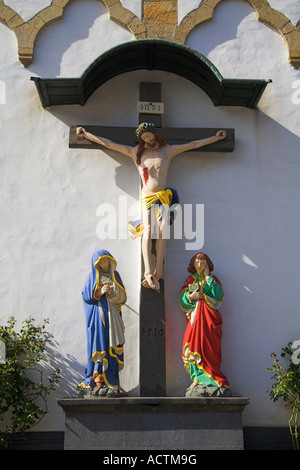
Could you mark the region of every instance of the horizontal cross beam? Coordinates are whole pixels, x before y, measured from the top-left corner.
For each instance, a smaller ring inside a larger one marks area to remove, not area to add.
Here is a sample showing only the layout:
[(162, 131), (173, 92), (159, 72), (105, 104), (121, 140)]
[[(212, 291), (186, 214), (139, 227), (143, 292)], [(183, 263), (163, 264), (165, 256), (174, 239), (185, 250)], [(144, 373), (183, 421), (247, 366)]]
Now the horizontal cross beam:
[[(77, 127), (84, 127), (85, 130), (97, 136), (106, 138), (114, 142), (135, 147), (138, 143), (135, 134), (135, 127), (118, 127), (79, 125), (70, 127), (69, 146), (71, 148), (99, 149), (104, 147), (96, 143), (90, 141), (77, 135), (76, 130)], [(183, 144), (195, 140), (207, 138), (215, 135), (220, 128), (163, 128), (158, 130), (168, 144), (172, 145)], [(233, 152), (235, 145), (235, 133), (234, 129), (223, 128), (225, 129), (227, 135), (226, 139), (208, 145), (190, 151), (215, 152)]]

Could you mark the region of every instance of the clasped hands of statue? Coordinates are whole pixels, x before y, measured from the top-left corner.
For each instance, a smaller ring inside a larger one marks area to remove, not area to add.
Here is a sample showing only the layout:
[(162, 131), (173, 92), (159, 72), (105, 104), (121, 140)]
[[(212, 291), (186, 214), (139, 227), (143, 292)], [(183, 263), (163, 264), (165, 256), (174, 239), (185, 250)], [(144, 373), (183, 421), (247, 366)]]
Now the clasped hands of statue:
[(96, 290), (97, 296), (95, 297), (99, 300), (100, 297), (106, 294), (107, 297), (111, 297), (113, 293), (113, 289), (110, 284), (106, 283), (100, 287), (99, 286)]
[(204, 295), (199, 291), (194, 291), (193, 293), (189, 294), (189, 299), (192, 300), (196, 300), (203, 299), (204, 297)]
[(107, 294), (110, 297), (111, 296), (113, 291), (112, 287), (108, 284), (106, 284), (102, 286), (100, 291), (101, 295)]

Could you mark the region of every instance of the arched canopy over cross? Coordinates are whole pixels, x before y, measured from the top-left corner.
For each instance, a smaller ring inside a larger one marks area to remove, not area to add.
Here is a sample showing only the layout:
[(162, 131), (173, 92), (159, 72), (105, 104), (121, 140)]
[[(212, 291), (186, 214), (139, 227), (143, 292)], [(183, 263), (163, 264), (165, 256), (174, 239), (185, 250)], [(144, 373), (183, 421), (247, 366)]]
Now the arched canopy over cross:
[(100, 55), (85, 71), (80, 78), (47, 78), (31, 77), (36, 85), (43, 107), (49, 107), (53, 105), (64, 105), (77, 104), (84, 105), (97, 88), (116, 76), (128, 72), (138, 70), (157, 70), (170, 72), (181, 76), (199, 86), (210, 98), (215, 106), (241, 106), (255, 109), (267, 85), (272, 80), (258, 79), (225, 79), (217, 69), (208, 59), (198, 52), (184, 45), (161, 39), (145, 39), (121, 44)]
[[(184, 45), (161, 39), (145, 39), (125, 43), (115, 47), (98, 57), (85, 71), (80, 78), (46, 78), (32, 77), (38, 91), (42, 105), (45, 109), (54, 105), (65, 105), (78, 104), (84, 106), (93, 93), (106, 82), (115, 77), (124, 73), (137, 70), (157, 70), (170, 72), (183, 77), (201, 88), (210, 98), (214, 106), (240, 106), (255, 109), (267, 85), (272, 80), (258, 79), (225, 79), (217, 69), (208, 59), (198, 52)], [(121, 142), (128, 145), (136, 145), (134, 128), (122, 128), (90, 127), (88, 130), (98, 135)], [(215, 130), (209, 129), (182, 129), (164, 129), (163, 136), (171, 143), (180, 143), (209, 135)], [(226, 129), (228, 139), (215, 143), (204, 151), (214, 151), (229, 152), (234, 150), (234, 130)], [(92, 148), (99, 147), (97, 144), (80, 139), (71, 126), (70, 133), (70, 148)], [(155, 101), (154, 97), (148, 96), (148, 101)]]

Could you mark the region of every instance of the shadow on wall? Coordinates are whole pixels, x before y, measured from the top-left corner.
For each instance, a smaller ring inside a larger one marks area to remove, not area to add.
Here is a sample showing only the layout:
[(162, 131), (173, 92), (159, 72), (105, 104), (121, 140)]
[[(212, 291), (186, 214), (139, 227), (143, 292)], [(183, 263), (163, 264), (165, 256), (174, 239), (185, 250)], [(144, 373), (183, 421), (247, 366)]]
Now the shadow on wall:
[[(286, 311), (286, 298), (292, 299), (297, 288), (297, 267), (294, 261), (299, 258), (299, 207), (298, 203), (299, 179), (298, 153), (294, 151), (299, 147), (299, 137), (260, 111), (226, 107), (214, 108), (205, 93), (189, 82), (164, 73), (132, 72), (115, 78), (96, 91), (85, 106), (57, 106), (43, 112), (49, 113), (68, 127), (75, 124), (121, 125), (133, 126), (137, 116), (135, 106), (140, 78), (159, 79), (167, 89), (166, 101), (171, 109), (164, 118), (164, 123), (167, 127), (186, 126), (186, 122), (193, 126), (195, 122), (202, 127), (231, 127), (236, 129), (236, 148), (232, 154), (188, 153), (176, 157), (170, 166), (168, 185), (177, 189), (181, 204), (205, 204), (204, 246), (199, 249), (208, 253), (215, 263), (217, 275), (224, 286), (225, 298), (221, 313), (224, 320), (222, 350), (224, 372), (232, 385), (234, 394), (245, 395), (259, 393), (253, 389), (255, 382), (253, 360), (260, 364), (261, 383), (261, 393), (265, 394), (269, 352), (275, 349), (274, 341), (282, 346), (281, 336), (287, 337), (293, 333), (295, 310), (291, 307), (282, 324), (282, 311)], [(186, 277), (186, 265), (193, 253), (185, 250), (185, 240), (169, 240), (167, 244), (166, 261), (167, 355), (168, 395), (179, 396), (186, 387), (188, 378), (181, 361), (181, 343), (185, 326), (185, 319), (178, 307), (178, 292)], [(116, 186), (131, 196), (137, 196), (138, 176), (132, 160), (113, 151), (106, 151), (107, 155), (118, 163), (113, 179)], [(88, 174), (84, 178), (95, 178), (95, 173), (99, 180), (92, 198), (104, 202), (100, 183), (108, 176), (103, 174), (102, 160), (92, 151), (76, 149), (69, 150), (66, 142), (66, 150), (72, 159), (89, 160)], [(282, 285), (282, 275), (278, 268), (278, 253), (286, 252), (291, 280), (284, 285), (285, 295), (276, 287)], [(268, 90), (270, 102), (275, 100), (272, 90)], [(181, 94), (175, 98), (172, 86)], [(274, 330), (273, 338), (270, 334), (270, 323)], [(90, 211), (94, 212), (94, 204), (91, 203)], [(237, 350), (245, 352), (237, 356)], [(264, 336), (265, 341), (257, 341)]]
[[(242, 22), (248, 15), (253, 13), (256, 17), (253, 7), (243, 2), (241, 3), (234, 0), (227, 0), (227, 1), (217, 6), (214, 12), (213, 21), (202, 24), (193, 29), (187, 38), (186, 45), (200, 51), (204, 56), (208, 55), (210, 51), (223, 44), (238, 37), (238, 30)], [(228, 4), (232, 4), (230, 9)], [(209, 40), (205, 39), (209, 36)], [(201, 45), (199, 50), (200, 43)]]
[[(56, 392), (51, 392), (50, 397), (57, 396), (56, 397), (75, 397), (77, 396), (76, 392), (77, 386), (82, 381), (84, 377), (86, 364), (81, 363), (72, 355), (68, 354), (64, 355), (59, 353), (59, 344), (53, 339), (50, 344), (48, 344), (45, 350), (43, 363), (40, 364), (43, 371), (44, 381), (47, 375), (48, 376), (53, 373), (54, 369), (60, 369), (60, 381), (56, 388)], [(122, 387), (122, 371), (120, 377), (121, 387), (121, 391), (133, 396), (138, 396), (138, 387), (135, 387), (124, 390)], [(85, 337), (82, 338), (85, 342)]]
[(55, 394), (61, 396), (76, 396), (76, 390), (77, 384), (84, 378), (85, 364), (80, 363), (74, 356), (68, 354), (64, 355), (60, 354), (59, 349), (60, 351), (59, 344), (53, 339), (46, 349), (44, 361), (43, 363), (44, 373), (50, 375), (53, 371), (53, 369), (60, 369), (60, 381), (57, 387), (58, 393)]
[[(46, 28), (38, 37), (36, 43), (33, 63), (27, 69), (41, 77), (55, 77), (60, 75), (64, 53), (70, 49), (74, 43), (78, 43), (82, 40), (89, 38), (90, 32), (96, 20), (107, 14), (107, 9), (101, 2), (94, 0), (87, 0), (83, 1), (77, 1), (70, 4), (65, 10), (62, 20)], [(85, 52), (80, 46), (77, 50), (77, 54), (84, 55)], [(88, 49), (86, 54), (91, 54)], [(95, 44), (92, 50), (96, 50)], [(74, 58), (76, 62), (76, 55)]]
[[(187, 276), (186, 268), (192, 255), (198, 251), (205, 251), (215, 263), (215, 273), (222, 283), (226, 298), (220, 310), (223, 320), (222, 369), (232, 385), (233, 394), (241, 395), (265, 397), (269, 377), (267, 369), (270, 365), (270, 352), (293, 339), (295, 329), (300, 328), (298, 312), (299, 304), (295, 297), (300, 282), (298, 264), (300, 253), (299, 238), (300, 234), (299, 181), (299, 156), (295, 149), (299, 148), (299, 138), (294, 134), (258, 110), (254, 116), (256, 123), (252, 134), (257, 137), (255, 145), (251, 143), (248, 135), (244, 140), (242, 135), (235, 151), (235, 159), (224, 156), (185, 155), (184, 162), (178, 157), (170, 174), (170, 185), (175, 184), (183, 202), (197, 202), (205, 205), (204, 226), (204, 245), (192, 251), (184, 250), (184, 240), (170, 240), (167, 246), (166, 264), (168, 272), (166, 283), (167, 334), (168, 352), (167, 358), (168, 388), (175, 395), (180, 395), (189, 382), (181, 360), (181, 349), (186, 323), (183, 312), (178, 308), (178, 293)], [(188, 185), (184, 183), (183, 171), (187, 176), (189, 168), (193, 168)], [(286, 269), (289, 274), (289, 279), (282, 280), (282, 272)], [(284, 268), (277, 264), (282, 254), (284, 258)], [(287, 304), (287, 299), (295, 300)]]
[[(233, 393), (250, 396), (265, 395), (269, 354), (277, 346), (281, 347), (294, 331), (297, 318), (295, 312), (298, 307), (294, 299), (300, 282), (297, 263), (300, 256), (299, 203), (299, 151), (299, 138), (283, 126), (259, 111), (209, 107), (202, 91), (196, 91), (188, 81), (182, 95), (171, 103), (174, 118), (164, 124), (172, 127), (198, 124), (203, 127), (223, 126), (236, 128), (236, 148), (233, 154), (212, 155), (196, 153), (176, 157), (170, 168), (168, 184), (178, 190), (181, 203), (199, 203), (205, 205), (204, 246), (198, 248), (211, 256), (225, 291), (225, 301), (220, 311), (223, 317), (222, 368), (233, 386)], [(138, 98), (138, 73), (133, 80), (116, 77), (95, 92), (85, 107), (69, 106), (50, 108), (48, 112), (67, 125), (82, 124), (133, 126), (137, 124), (136, 102)], [(169, 240), (166, 253), (167, 333), (167, 351), (168, 395), (181, 395), (188, 381), (181, 359), (181, 346), (186, 320), (178, 306), (178, 292), (187, 276), (186, 267), (193, 253), (185, 250), (185, 240)], [(58, 34), (50, 55), (36, 56), (36, 63), (30, 67), (30, 71), (44, 77), (58, 75), (63, 54), (78, 37), (76, 27), (70, 34), (67, 46)], [(131, 177), (138, 179), (133, 163), (118, 153), (106, 151), (119, 164), (115, 171), (115, 184), (127, 194), (136, 196), (135, 188), (127, 183)], [(61, 361), (67, 393), (81, 374), (82, 366), (72, 357), (55, 357), (54, 364)], [(205, 55), (220, 43), (236, 37), (237, 26), (232, 26), (229, 16), (222, 38), (212, 35), (200, 51)], [(89, 29), (104, 7), (97, 2), (88, 2), (92, 6), (84, 12), (84, 28), (80, 29), (82, 38), (89, 37)], [(100, 178), (106, 178), (101, 172), (101, 159), (93, 159), (93, 152), (75, 150), (74, 155), (91, 160), (90, 174), (99, 172)], [(236, 12), (235, 25), (239, 25), (254, 10), (243, 3)], [(47, 49), (52, 28), (42, 33), (36, 55)], [(75, 3), (66, 10), (73, 22), (72, 12), (83, 13), (84, 3)], [(139, 74), (149, 81), (162, 77), (167, 84), (166, 74), (147, 72)], [(288, 274), (288, 282), (283, 281), (282, 269), (278, 269), (278, 256), (284, 253), (285, 270)], [(270, 91), (269, 100), (276, 107), (276, 96)], [(63, 23), (54, 27), (65, 33), (65, 18)], [(103, 200), (100, 187), (96, 196), (96, 200)], [(199, 103), (192, 99), (194, 92), (200, 98)], [(286, 299), (293, 299), (287, 311)], [(172, 100), (172, 93), (168, 90), (168, 99)], [(184, 102), (188, 94), (190, 101)], [(279, 104), (284, 101), (280, 95)], [(94, 214), (94, 205), (90, 209)]]

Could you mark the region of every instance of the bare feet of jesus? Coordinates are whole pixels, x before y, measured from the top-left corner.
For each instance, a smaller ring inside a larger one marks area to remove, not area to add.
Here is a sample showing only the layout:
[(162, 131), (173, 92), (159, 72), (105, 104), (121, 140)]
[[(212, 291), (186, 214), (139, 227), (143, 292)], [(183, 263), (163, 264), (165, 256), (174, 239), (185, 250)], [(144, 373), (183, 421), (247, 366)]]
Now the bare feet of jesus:
[(145, 273), (145, 278), (142, 282), (142, 285), (147, 288), (151, 288), (155, 290), (160, 290), (160, 287), (159, 282), (153, 274), (149, 273), (147, 273), (146, 275)]

